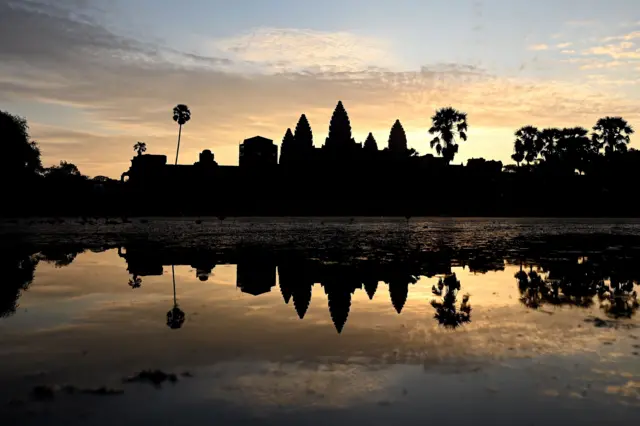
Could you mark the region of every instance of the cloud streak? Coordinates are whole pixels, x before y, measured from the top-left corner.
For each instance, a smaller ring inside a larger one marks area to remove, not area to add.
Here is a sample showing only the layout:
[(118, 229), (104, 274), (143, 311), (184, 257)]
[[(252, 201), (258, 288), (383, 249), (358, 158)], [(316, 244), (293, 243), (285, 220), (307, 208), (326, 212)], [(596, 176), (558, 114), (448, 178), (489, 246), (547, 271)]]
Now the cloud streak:
[(544, 51), (549, 49), (549, 45), (545, 44), (536, 44), (529, 46), (529, 49), (535, 51)]
[(212, 51), (221, 52), (238, 60), (259, 64), (271, 72), (352, 72), (374, 67), (391, 68), (399, 64), (390, 54), (391, 46), (383, 40), (370, 37), (359, 36), (346, 32), (326, 32), (303, 29), (258, 28), (248, 33), (234, 37), (211, 41)]

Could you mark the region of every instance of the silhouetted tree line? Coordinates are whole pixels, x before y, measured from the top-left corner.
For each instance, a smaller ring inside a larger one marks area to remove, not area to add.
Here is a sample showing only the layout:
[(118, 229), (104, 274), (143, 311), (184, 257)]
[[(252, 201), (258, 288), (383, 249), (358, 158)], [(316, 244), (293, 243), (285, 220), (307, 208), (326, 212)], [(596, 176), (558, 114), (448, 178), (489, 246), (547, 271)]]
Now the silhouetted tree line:
[[(469, 126), (466, 114), (451, 107), (441, 108), (432, 117), (430, 146), (438, 156), (422, 155), (408, 147), (405, 132), (399, 119), (392, 124), (386, 148), (381, 149), (371, 132), (361, 145), (352, 136), (350, 120), (343, 104), (339, 101), (330, 120), (328, 135), (322, 148), (314, 147), (313, 132), (307, 116), (302, 114), (294, 130), (287, 129), (281, 144), (279, 167), (271, 169), (199, 168), (204, 172), (188, 173), (182, 169), (170, 183), (150, 176), (143, 184), (134, 182), (124, 183), (102, 176), (92, 178), (82, 175), (76, 166), (65, 161), (48, 168), (42, 166), (38, 144), (30, 138), (26, 119), (0, 111), (0, 135), (9, 150), (0, 180), (6, 205), (2, 215), (221, 215), (380, 215), (411, 216), (428, 215), (499, 216), (637, 216), (633, 203), (623, 202), (637, 179), (634, 170), (640, 166), (640, 151), (628, 147), (634, 129), (621, 117), (600, 118), (590, 131), (581, 127), (539, 129), (530, 125), (516, 131), (512, 158), (517, 164), (503, 167), (502, 163), (483, 159), (470, 159), (465, 166), (451, 164), (458, 153), (459, 143), (467, 140)], [(176, 156), (177, 165), (182, 128), (192, 117), (187, 105), (176, 105), (172, 117), (180, 126)], [(133, 146), (138, 158), (148, 158), (146, 142), (138, 142)], [(181, 203), (166, 202), (166, 193), (181, 193)]]
[[(122, 193), (122, 189), (119, 181), (103, 176), (89, 177), (82, 174), (76, 165), (63, 161), (50, 167), (43, 167), (41, 160), (41, 152), (37, 142), (31, 139), (27, 122), (24, 118), (0, 110), (0, 137), (6, 154), (4, 163), (0, 170), (0, 196), (3, 201), (2, 216), (61, 215), (100, 215), (117, 214), (121, 209), (117, 207)], [(139, 148), (144, 153), (144, 148)]]

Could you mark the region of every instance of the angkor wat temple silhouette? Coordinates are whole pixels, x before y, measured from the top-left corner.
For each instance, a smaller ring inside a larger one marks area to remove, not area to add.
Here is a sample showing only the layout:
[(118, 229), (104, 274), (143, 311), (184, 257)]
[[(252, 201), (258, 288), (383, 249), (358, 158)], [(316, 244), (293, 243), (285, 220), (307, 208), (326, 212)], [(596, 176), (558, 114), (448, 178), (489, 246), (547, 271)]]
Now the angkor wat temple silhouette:
[[(166, 155), (143, 154), (134, 157), (129, 170), (121, 175), (138, 201), (144, 199), (146, 205), (163, 198), (169, 191), (198, 200), (198, 209), (233, 203), (234, 209), (254, 213), (270, 201), (269, 213), (279, 206), (288, 214), (313, 212), (317, 214), (331, 213), (336, 200), (340, 200), (340, 211), (344, 210), (350, 202), (362, 207), (365, 200), (378, 200), (382, 197), (397, 199), (415, 198), (415, 189), (406, 183), (424, 180), (427, 173), (436, 174), (444, 170), (458, 169), (458, 173), (467, 170), (487, 176), (498, 176), (502, 170), (502, 162), (479, 159), (469, 160), (466, 167), (447, 165), (444, 159), (428, 154), (421, 156), (414, 150), (408, 148), (406, 134), (400, 121), (396, 120), (390, 131), (387, 146), (381, 150), (370, 132), (364, 143), (357, 143), (352, 135), (351, 123), (342, 101), (337, 104), (330, 121), (328, 137), (322, 147), (314, 147), (312, 128), (306, 116), (302, 114), (293, 132), (287, 129), (282, 142), (279, 160), (277, 146), (272, 140), (259, 136), (246, 139), (239, 147), (239, 166), (218, 165), (212, 150), (204, 150), (193, 165), (168, 165)], [(190, 210), (188, 203), (182, 203), (180, 208)]]

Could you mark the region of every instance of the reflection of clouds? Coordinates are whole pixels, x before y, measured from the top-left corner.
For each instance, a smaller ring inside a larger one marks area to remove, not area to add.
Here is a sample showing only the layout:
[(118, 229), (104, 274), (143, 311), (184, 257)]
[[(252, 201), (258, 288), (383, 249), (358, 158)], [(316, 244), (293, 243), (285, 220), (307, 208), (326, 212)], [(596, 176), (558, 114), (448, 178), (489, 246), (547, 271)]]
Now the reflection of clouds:
[(216, 379), (216, 386), (210, 394), (213, 398), (225, 400), (235, 403), (245, 403), (250, 400), (252, 406), (257, 405), (262, 408), (293, 407), (300, 409), (311, 407), (322, 408), (344, 408), (353, 404), (379, 397), (380, 393), (391, 384), (392, 379), (383, 371), (356, 364), (319, 364), (313, 365), (297, 363), (284, 364), (278, 363), (267, 363), (260, 366), (256, 372), (255, 364), (247, 365), (224, 366), (225, 375)]
[(617, 386), (607, 386), (606, 391), (609, 394), (613, 394), (620, 395), (626, 397), (634, 397), (640, 400), (640, 381), (629, 381), (623, 385)]

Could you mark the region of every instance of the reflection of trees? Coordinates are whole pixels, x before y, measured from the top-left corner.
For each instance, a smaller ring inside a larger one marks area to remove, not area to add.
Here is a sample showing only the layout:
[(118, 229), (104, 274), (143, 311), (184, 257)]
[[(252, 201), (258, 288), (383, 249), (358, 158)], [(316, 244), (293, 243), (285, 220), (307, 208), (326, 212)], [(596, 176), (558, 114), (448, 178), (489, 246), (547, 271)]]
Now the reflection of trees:
[(631, 318), (639, 308), (637, 293), (634, 288), (637, 279), (631, 278), (634, 268), (625, 262), (612, 259), (598, 258), (594, 256), (593, 258), (576, 257), (569, 259), (542, 261), (540, 267), (547, 274), (544, 278), (531, 268), (528, 273), (521, 269), (515, 276), (521, 296), (520, 300), (526, 306), (533, 309), (537, 309), (546, 304), (556, 306), (573, 306), (587, 308), (593, 306), (595, 298), (598, 298), (600, 307), (610, 318)]
[(532, 269), (528, 273), (521, 269), (515, 276), (518, 281), (519, 290), (521, 295), (520, 300), (527, 308), (538, 309), (548, 297), (548, 289), (545, 283), (537, 272)]
[(626, 318), (631, 318), (636, 312), (640, 306), (637, 296), (637, 292), (634, 289), (634, 282), (631, 280), (622, 280), (615, 276), (610, 278), (608, 285), (603, 285), (599, 290), (598, 294), (601, 307), (607, 316), (615, 319)]
[(432, 286), (432, 294), (443, 297), (441, 301), (432, 300), (431, 304), (436, 310), (435, 317), (439, 324), (449, 328), (456, 328), (462, 324), (470, 322), (471, 307), (469, 303), (469, 294), (464, 294), (459, 310), (456, 305), (457, 295), (461, 286), (460, 282), (454, 273), (443, 278), (440, 278), (437, 286)]
[(0, 267), (3, 275), (0, 284), (0, 317), (7, 317), (13, 315), (19, 305), (18, 301), (23, 291), (28, 289), (34, 279), (35, 270), (40, 261), (53, 263), (58, 269), (72, 264), (77, 255), (84, 252), (84, 248), (66, 245), (48, 246), (39, 252), (35, 247), (28, 247), (22, 242), (14, 242), (13, 247), (9, 249), (3, 248), (0, 252)]
[(59, 246), (49, 246), (42, 250), (39, 255), (40, 259), (48, 263), (53, 263), (56, 268), (65, 267), (70, 265), (74, 261), (77, 256), (85, 251), (84, 248)]
[(21, 295), (22, 291), (27, 290), (29, 286), (33, 281), (36, 267), (39, 261), (37, 256), (24, 253), (20, 253), (21, 249), (16, 249), (15, 251), (0, 253), (0, 263), (3, 276), (2, 282), (0, 285), (0, 318), (4, 317), (8, 317), (14, 314), (19, 306), (18, 301)]

